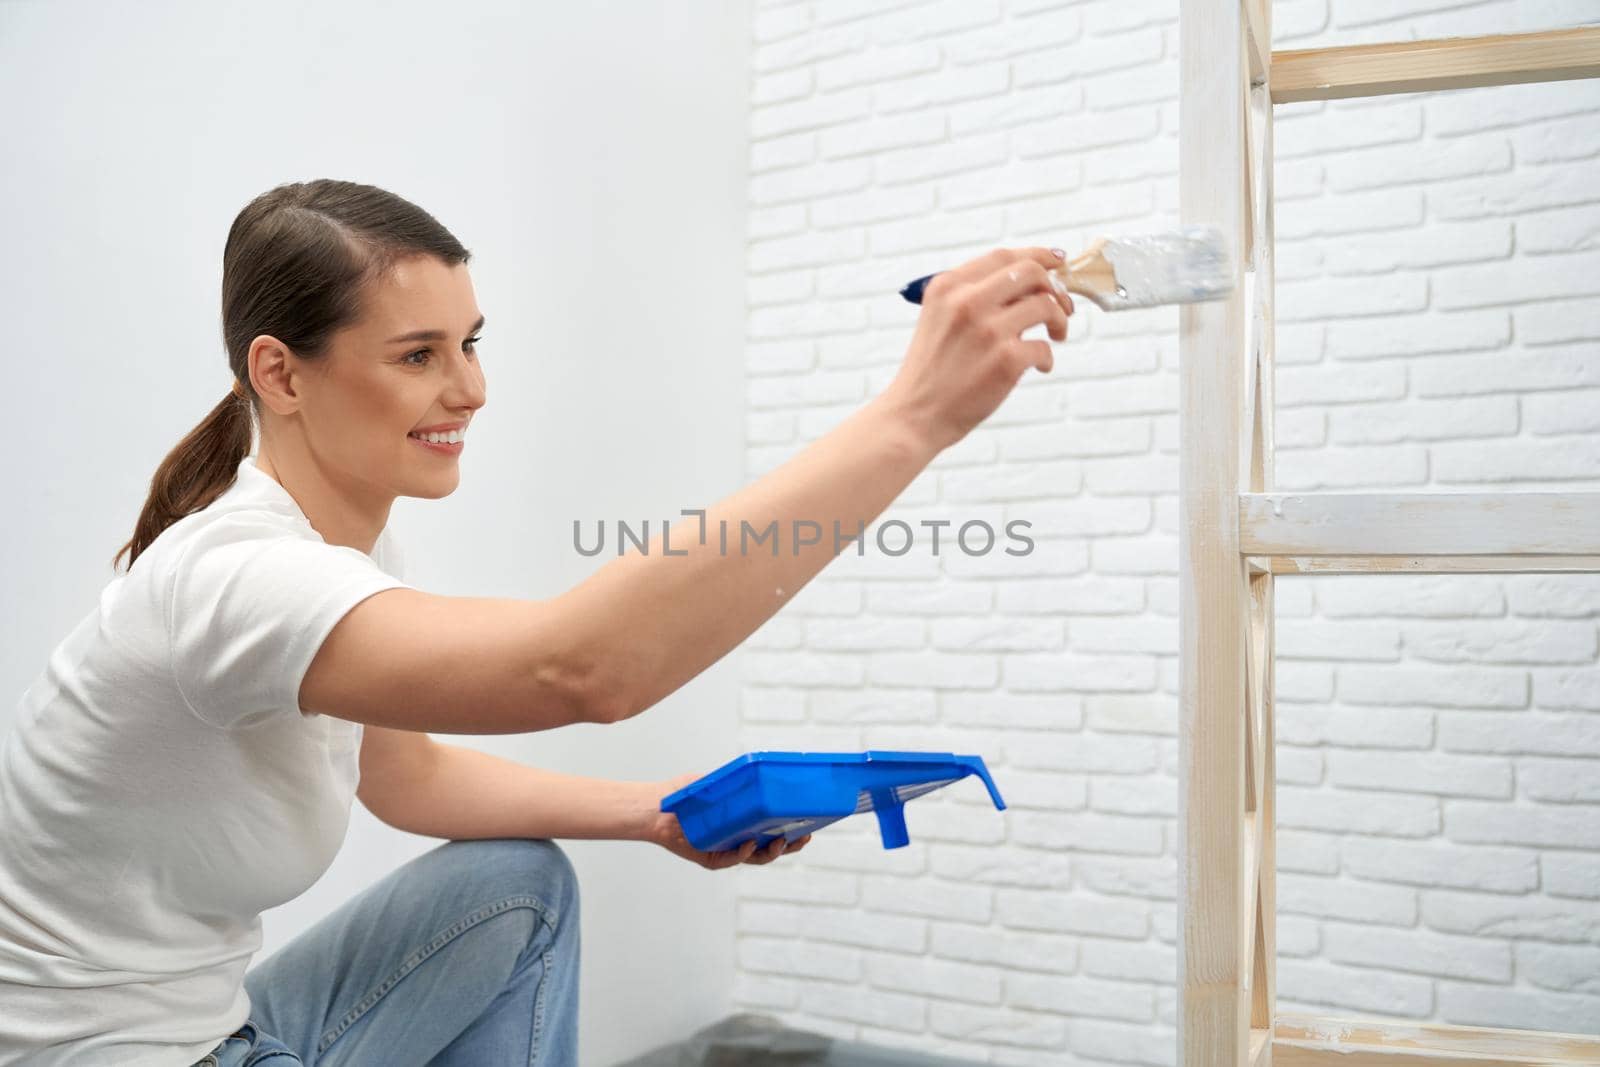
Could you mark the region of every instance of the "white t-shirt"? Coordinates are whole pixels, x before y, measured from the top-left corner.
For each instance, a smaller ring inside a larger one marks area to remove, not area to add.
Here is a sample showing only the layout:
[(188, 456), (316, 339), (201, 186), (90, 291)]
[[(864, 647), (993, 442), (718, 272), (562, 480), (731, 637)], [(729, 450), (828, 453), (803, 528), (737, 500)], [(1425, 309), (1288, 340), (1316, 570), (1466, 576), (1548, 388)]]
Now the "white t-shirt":
[(91, 611), (51, 653), (47, 666), (23, 694), (13, 726), (0, 744), (0, 1064), (33, 1067), (182, 1067), (199, 1059), (246, 1020), (251, 1006), (241, 980), (262, 939), (259, 913), (300, 895), (324, 873), (344, 839), (358, 776), (361, 724), (299, 710), (298, 690), (313, 656), (338, 620), (365, 597), (403, 583), (398, 547), (386, 526), (371, 554), (326, 543), (285, 489), (250, 457), (240, 463), (236, 481), (214, 503), (165, 529), (126, 573), (110, 580)]

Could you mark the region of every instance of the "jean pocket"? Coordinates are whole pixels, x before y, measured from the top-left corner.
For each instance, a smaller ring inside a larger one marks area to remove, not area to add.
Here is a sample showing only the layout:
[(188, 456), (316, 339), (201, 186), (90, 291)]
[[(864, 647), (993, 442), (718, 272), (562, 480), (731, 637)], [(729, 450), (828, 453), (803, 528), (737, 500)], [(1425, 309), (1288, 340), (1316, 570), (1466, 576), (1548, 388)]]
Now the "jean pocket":
[[(241, 1059), (254, 1049), (257, 1043), (257, 1033), (251, 1023), (247, 1022), (219, 1043), (191, 1067), (221, 1067), (225, 1064), (232, 1064), (236, 1058)], [(239, 1043), (244, 1045), (242, 1052), (238, 1047)]]

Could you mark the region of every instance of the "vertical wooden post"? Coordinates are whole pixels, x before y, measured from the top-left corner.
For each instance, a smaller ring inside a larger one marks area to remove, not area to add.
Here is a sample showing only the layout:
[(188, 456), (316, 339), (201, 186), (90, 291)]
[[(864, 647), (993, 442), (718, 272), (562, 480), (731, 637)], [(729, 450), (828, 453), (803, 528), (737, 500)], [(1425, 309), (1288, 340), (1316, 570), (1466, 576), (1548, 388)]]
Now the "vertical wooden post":
[[(1276, 1010), (1275, 690), (1274, 685), (1275, 577), (1270, 569), (1251, 577), (1251, 639), (1247, 647), (1247, 678), (1255, 685), (1248, 704), (1250, 715), (1246, 731), (1257, 757), (1247, 768), (1254, 800), (1255, 868), (1250, 886), (1255, 903), (1247, 917), (1254, 934), (1254, 951), (1246, 956), (1251, 970), (1251, 1006), (1252, 1048), (1267, 1048), (1266, 1055), (1251, 1062), (1269, 1065)], [(1247, 477), (1250, 493), (1271, 492), (1274, 486), (1275, 334), (1274, 291), (1275, 223), (1273, 113), (1270, 84), (1261, 83), (1247, 89), (1246, 144), (1253, 144), (1248, 180), (1253, 191), (1254, 240), (1250, 266), (1252, 307), (1248, 361), (1254, 376), (1253, 402), (1248, 410), (1250, 447)], [(1265, 36), (1264, 49), (1270, 51), (1270, 2), (1257, 11), (1255, 31)]]
[(1250, 584), (1239, 549), (1237, 513), (1244, 445), (1240, 434), (1248, 373), (1257, 369), (1246, 356), (1245, 218), (1246, 102), (1249, 80), (1247, 32), (1240, 0), (1183, 0), (1180, 25), (1180, 209), (1183, 223), (1218, 226), (1231, 243), (1236, 287), (1226, 300), (1181, 306), (1180, 315), (1180, 778), (1180, 850), (1178, 880), (1179, 1051), (1181, 1067), (1236, 1067), (1250, 1058), (1250, 974), (1256, 930), (1251, 875), (1254, 828), (1246, 800), (1246, 651), (1250, 633)]
[[(1299, 1067), (1391, 1062), (1401, 1064), (1600, 1064), (1600, 1040), (1586, 1036), (1460, 1027), (1388, 1026), (1342, 1020), (1277, 1017), (1275, 994), (1274, 573), (1431, 571), (1586, 572), (1600, 569), (1591, 515), (1600, 512), (1600, 494), (1567, 494), (1559, 502), (1528, 494), (1465, 496), (1459, 494), (1273, 495), (1274, 274), (1273, 102), (1600, 75), (1600, 29), (1272, 53), (1269, 0), (1181, 0), (1180, 197), (1183, 223), (1216, 226), (1232, 243), (1235, 289), (1226, 301), (1184, 306), (1180, 312), (1180, 663), (1179, 1054), (1182, 1067)], [(1298, 81), (1292, 93), (1279, 91), (1280, 68)], [(1397, 529), (1405, 534), (1407, 552), (1396, 552)], [(1294, 500), (1294, 515), (1284, 521), (1284, 499)]]

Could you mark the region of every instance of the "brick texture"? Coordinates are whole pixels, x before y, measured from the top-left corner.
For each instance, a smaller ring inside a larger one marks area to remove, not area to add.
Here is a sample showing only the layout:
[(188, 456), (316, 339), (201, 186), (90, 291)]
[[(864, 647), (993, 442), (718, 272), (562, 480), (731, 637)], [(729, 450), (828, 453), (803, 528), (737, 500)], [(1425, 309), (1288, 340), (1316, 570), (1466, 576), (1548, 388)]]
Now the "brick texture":
[[(1107, 315), (1083, 301), (1051, 375), (1029, 374), (997, 414), (928, 468), (886, 514), (923, 531), (911, 552), (839, 558), (743, 650), (743, 747), (815, 750), (897, 747), (982, 753), (1011, 807), (999, 814), (970, 780), (910, 805), (911, 849), (885, 854), (868, 817), (830, 827), (795, 859), (739, 872), (737, 1005), (828, 1033), (1006, 1065), (1172, 1064), (1175, 1060), (1177, 729), (1177, 313), (1167, 308)], [(1600, 1033), (1600, 580), (1583, 576), (1289, 578), (1279, 582), (1279, 1006), (1286, 1009)], [(749, 475), (763, 474), (821, 435), (893, 377), (918, 315), (895, 291), (907, 281), (1001, 245), (1083, 246), (1094, 235), (1155, 229), (1177, 220), (1178, 6), (1174, 0), (758, 0), (754, 20), (748, 258)], [(1600, 473), (1600, 81), (1282, 106), (1277, 109), (1278, 489), (1598, 489)], [(1597, 21), (1593, 0), (1276, 0), (1275, 45), (1301, 47), (1540, 29)], [(1031, 522), (1032, 554), (964, 554), (952, 534), (968, 520)], [(934, 557), (921, 521), (948, 520)]]

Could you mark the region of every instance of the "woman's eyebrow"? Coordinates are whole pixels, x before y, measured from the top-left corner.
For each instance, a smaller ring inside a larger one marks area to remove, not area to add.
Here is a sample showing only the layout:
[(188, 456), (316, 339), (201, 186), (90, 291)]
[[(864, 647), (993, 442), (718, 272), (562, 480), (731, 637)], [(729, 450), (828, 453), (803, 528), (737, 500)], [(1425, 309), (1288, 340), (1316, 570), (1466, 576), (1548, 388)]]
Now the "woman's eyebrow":
[[(443, 341), (447, 335), (444, 330), (431, 329), (414, 331), (388, 339), (385, 343), (393, 343), (417, 341)], [(483, 328), (485, 321), (485, 316), (480, 316), (476, 323), (469, 329), (468, 334), (474, 333)]]

